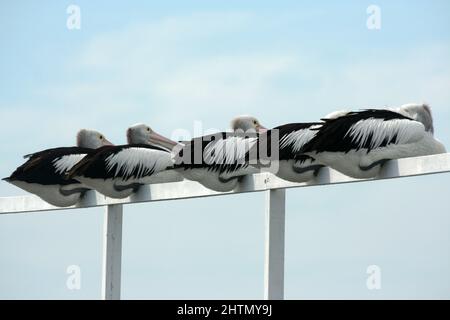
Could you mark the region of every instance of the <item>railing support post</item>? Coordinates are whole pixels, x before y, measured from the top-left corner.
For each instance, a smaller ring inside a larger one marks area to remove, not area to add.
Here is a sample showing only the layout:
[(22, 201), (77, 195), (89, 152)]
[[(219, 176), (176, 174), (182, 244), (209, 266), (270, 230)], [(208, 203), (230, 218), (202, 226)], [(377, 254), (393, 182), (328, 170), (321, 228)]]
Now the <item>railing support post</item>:
[(274, 189), (266, 191), (265, 234), (265, 257), (264, 280), (264, 299), (269, 300), (280, 300), (284, 299), (284, 276), (285, 242), (285, 203), (286, 193), (285, 189)]
[(123, 209), (123, 205), (107, 205), (104, 215), (103, 238), (103, 255), (102, 278), (102, 300), (120, 300), (121, 280), (121, 266), (122, 244), (122, 231)]

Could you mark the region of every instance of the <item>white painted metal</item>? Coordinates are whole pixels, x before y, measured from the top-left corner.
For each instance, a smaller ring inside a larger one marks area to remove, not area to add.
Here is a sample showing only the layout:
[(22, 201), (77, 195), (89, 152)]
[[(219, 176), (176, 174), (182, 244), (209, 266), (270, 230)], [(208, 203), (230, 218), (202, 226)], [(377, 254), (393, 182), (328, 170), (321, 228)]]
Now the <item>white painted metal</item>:
[(102, 284), (102, 299), (107, 300), (120, 300), (121, 280), (121, 267), (122, 245), (122, 232), (123, 210), (123, 205), (107, 205), (104, 215), (103, 246)]
[[(267, 191), (265, 259), (265, 291), (264, 298), (269, 299), (283, 299), (284, 283), (284, 243), (285, 221), (285, 189), (289, 188), (366, 181), (354, 179), (328, 168), (320, 169), (318, 176), (312, 181), (305, 183), (294, 183), (283, 180), (269, 173), (263, 173), (245, 176), (234, 191), (223, 193), (210, 190), (193, 181), (185, 181), (151, 185), (142, 187), (137, 193), (125, 199), (111, 199), (90, 190), (75, 207), (63, 208), (57, 208), (32, 195), (25, 196), (0, 198), (0, 214), (8, 214), (28, 212), (107, 206), (104, 225), (103, 279), (102, 294), (104, 299), (120, 299), (122, 225), (123, 211), (122, 204), (191, 198), (250, 192)], [(441, 154), (429, 156), (402, 159), (390, 161), (384, 165), (379, 177), (370, 180), (376, 180), (450, 172), (450, 154)]]
[(285, 199), (286, 189), (275, 189), (266, 191), (265, 234), (265, 255), (264, 278), (264, 299), (269, 300), (282, 300), (284, 297), (284, 277), (285, 233)]

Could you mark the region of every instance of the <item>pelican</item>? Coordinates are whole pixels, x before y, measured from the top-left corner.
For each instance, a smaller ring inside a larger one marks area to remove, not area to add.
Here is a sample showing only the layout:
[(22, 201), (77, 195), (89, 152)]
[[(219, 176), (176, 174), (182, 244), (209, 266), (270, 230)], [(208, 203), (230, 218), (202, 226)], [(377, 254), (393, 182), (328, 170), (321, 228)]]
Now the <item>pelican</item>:
[(389, 160), (401, 158), (437, 154), (447, 152), (443, 144), (434, 138), (434, 132), (431, 108), (425, 104), (407, 104), (395, 109), (370, 109), (352, 112), (343, 112), (324, 119), (324, 123), (318, 130), (314, 138), (304, 146), (303, 153), (313, 157), (321, 163), (325, 164), (349, 176), (356, 178), (371, 178), (378, 175), (383, 164)]
[(240, 177), (249, 174), (259, 172), (259, 170), (249, 164), (248, 158), (248, 154), (251, 149), (256, 146), (258, 133), (263, 132), (267, 130), (257, 119), (251, 116), (240, 116), (233, 119), (231, 123), (231, 127), (235, 132), (219, 132), (215, 134), (198, 137), (177, 146), (174, 150), (175, 169), (179, 172), (187, 179), (196, 181), (210, 189), (221, 192), (225, 192), (233, 190), (238, 184)]
[(129, 196), (141, 186), (146, 184), (172, 181), (179, 175), (171, 169), (173, 165), (171, 153), (172, 148), (178, 144), (166, 138), (153, 131), (150, 127), (144, 124), (137, 124), (127, 129), (127, 138), (128, 144), (124, 145), (112, 146), (102, 149), (87, 156), (81, 161), (68, 173), (67, 177), (71, 179), (75, 179), (105, 195), (112, 198), (125, 198)]
[(72, 206), (78, 202), (81, 197), (89, 188), (81, 183), (73, 179), (68, 180), (64, 178), (65, 174), (86, 155), (103, 146), (111, 145), (104, 135), (94, 130), (81, 129), (77, 135), (77, 147), (64, 147), (49, 149), (24, 156), (29, 159), (14, 171), (10, 177), (2, 179), (22, 189), (38, 196), (45, 201), (55, 206), (62, 207)]

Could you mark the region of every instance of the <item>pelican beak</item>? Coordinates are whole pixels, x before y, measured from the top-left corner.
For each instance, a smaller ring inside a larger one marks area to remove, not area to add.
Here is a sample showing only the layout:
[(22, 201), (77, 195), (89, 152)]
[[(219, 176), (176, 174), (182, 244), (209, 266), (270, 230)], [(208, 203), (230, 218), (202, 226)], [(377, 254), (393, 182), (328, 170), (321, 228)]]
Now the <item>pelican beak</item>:
[(257, 132), (262, 133), (267, 132), (268, 130), (267, 128), (259, 124), (256, 126), (256, 128)]
[(151, 132), (153, 133), (150, 133), (150, 138), (149, 140), (150, 144), (157, 146), (159, 146), (169, 150), (172, 150), (175, 145), (176, 147), (177, 143), (176, 142), (169, 139), (155, 132)]
[(110, 141), (105, 138), (103, 144), (105, 146), (112, 146), (113, 145)]

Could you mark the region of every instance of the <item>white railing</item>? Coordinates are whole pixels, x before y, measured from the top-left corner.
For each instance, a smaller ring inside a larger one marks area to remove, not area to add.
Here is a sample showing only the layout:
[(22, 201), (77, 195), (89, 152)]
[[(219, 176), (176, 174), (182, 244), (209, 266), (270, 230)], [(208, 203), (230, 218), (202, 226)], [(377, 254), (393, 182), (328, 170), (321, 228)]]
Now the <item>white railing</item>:
[(334, 170), (327, 168), (321, 169), (315, 179), (306, 183), (293, 183), (280, 179), (269, 173), (263, 173), (251, 175), (244, 177), (236, 189), (230, 192), (223, 193), (210, 190), (196, 182), (184, 180), (183, 181), (143, 186), (135, 194), (125, 199), (114, 199), (108, 198), (94, 191), (87, 192), (77, 205), (69, 208), (61, 208), (55, 207), (32, 195), (26, 196), (0, 198), (0, 214), (8, 214), (67, 209), (76, 209), (100, 206), (106, 206), (103, 235), (104, 241), (103, 252), (102, 299), (120, 299), (121, 275), (122, 225), (123, 205), (133, 203), (159, 201), (233, 194), (266, 191), (266, 211), (264, 294), (264, 299), (283, 299), (284, 295), (285, 207), (285, 189), (290, 188), (367, 181), (450, 172), (450, 154), (437, 155), (402, 159), (390, 161), (384, 165), (379, 176), (375, 179), (359, 180), (348, 177)]

